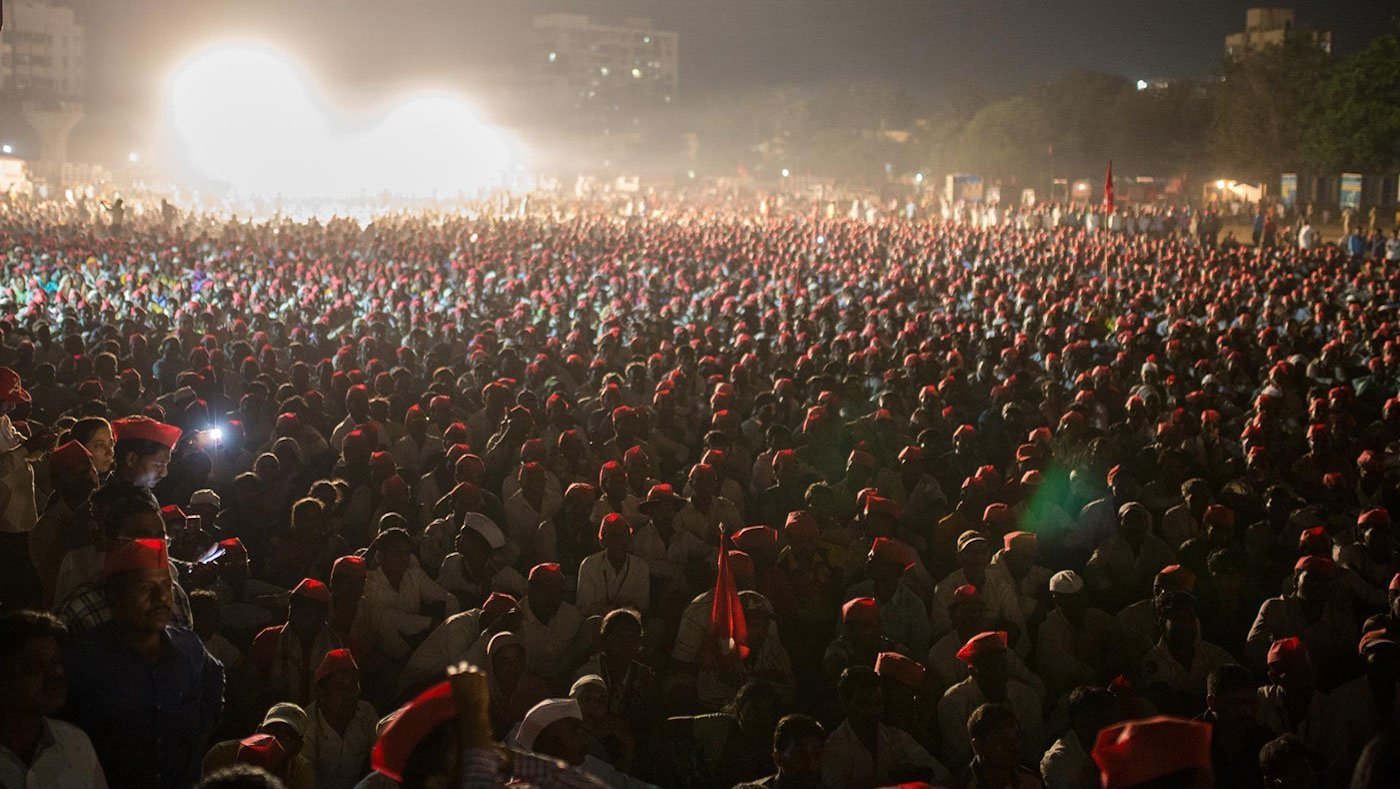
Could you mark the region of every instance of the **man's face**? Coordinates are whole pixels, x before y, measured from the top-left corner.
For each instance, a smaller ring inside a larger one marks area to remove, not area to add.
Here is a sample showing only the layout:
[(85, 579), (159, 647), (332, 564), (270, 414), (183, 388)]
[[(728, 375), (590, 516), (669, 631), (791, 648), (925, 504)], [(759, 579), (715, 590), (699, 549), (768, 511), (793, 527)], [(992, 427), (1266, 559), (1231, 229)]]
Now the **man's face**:
[(28, 639), (19, 653), (0, 664), (0, 710), (53, 715), (66, 703), (66, 684), (60, 649), (56, 639), (47, 636)]
[(336, 716), (353, 714), (361, 697), (361, 687), (357, 671), (336, 671), (320, 681), (316, 686), (317, 699), (322, 709)]
[(167, 475), (168, 467), (171, 457), (171, 451), (163, 448), (152, 454), (143, 456), (128, 452), (123, 461), (124, 476), (134, 485), (148, 489), (153, 488)]
[(1222, 697), (1212, 696), (1210, 700), (1210, 707), (1220, 721), (1226, 724), (1243, 725), (1255, 719), (1257, 707), (1257, 692), (1252, 689), (1246, 688), (1231, 691), (1226, 693)]
[(158, 632), (170, 623), (173, 613), (174, 600), (172, 580), (168, 566), (130, 571), (114, 579), (111, 603), (113, 619), (129, 629), (142, 634)]
[(627, 525), (622, 523), (613, 523), (605, 527), (601, 536), (601, 543), (605, 549), (620, 551), (626, 551), (630, 545), (631, 533)]
[(820, 736), (808, 736), (799, 741), (787, 753), (774, 752), (774, 762), (784, 775), (814, 778), (820, 775), (823, 761), (824, 739)]
[(260, 731), (276, 738), (286, 754), (288, 760), (294, 759), (301, 751), (304, 743), (303, 737), (297, 733), (293, 727), (284, 722), (278, 721), (260, 726)]
[(990, 765), (1012, 767), (1020, 761), (1020, 731), (1016, 719), (1010, 719), (998, 726), (985, 737), (972, 738), (971, 745), (974, 753), (979, 761)]

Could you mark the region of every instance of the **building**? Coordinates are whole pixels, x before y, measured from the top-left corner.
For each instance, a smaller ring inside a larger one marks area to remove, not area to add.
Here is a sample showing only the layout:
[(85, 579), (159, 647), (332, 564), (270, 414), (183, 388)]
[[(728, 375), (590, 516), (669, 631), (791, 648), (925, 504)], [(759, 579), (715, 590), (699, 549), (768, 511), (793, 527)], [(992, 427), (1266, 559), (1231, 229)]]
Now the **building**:
[(50, 0), (11, 0), (4, 4), (4, 26), (0, 33), (0, 139), (15, 155), (28, 163), (30, 172), (47, 185), (62, 186), (70, 135), (83, 117), (82, 98), (85, 90), (84, 31), (72, 9)]
[(634, 17), (624, 18), (615, 24), (600, 22), (579, 14), (546, 14), (534, 18), (528, 51), (533, 72), (557, 85), (575, 106), (603, 103), (669, 104), (674, 100), (679, 82), (679, 44), (677, 32), (656, 30), (649, 19)]
[(84, 91), (84, 32), (72, 9), (44, 0), (10, 0), (4, 4), (5, 24), (0, 33), (0, 93), (13, 98), (68, 101), (80, 100)]
[[(1272, 46), (1280, 46), (1292, 31), (1295, 23), (1294, 9), (1273, 7), (1247, 8), (1245, 30), (1226, 36), (1225, 47), (1227, 57), (1236, 59)], [(1325, 51), (1330, 54), (1332, 45), (1331, 33), (1326, 31), (1316, 31), (1309, 34), (1313, 41)]]

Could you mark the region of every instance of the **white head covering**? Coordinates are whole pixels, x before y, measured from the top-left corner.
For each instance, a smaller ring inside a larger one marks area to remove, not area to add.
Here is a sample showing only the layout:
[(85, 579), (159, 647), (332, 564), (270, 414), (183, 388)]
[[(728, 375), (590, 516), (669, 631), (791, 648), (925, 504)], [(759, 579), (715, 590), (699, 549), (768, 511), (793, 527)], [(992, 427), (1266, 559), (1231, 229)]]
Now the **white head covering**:
[(547, 699), (538, 703), (528, 711), (512, 735), (513, 746), (525, 750), (533, 750), (538, 735), (551, 724), (564, 719), (571, 718), (582, 721), (582, 715), (578, 702), (573, 699)]
[(505, 537), (502, 531), (490, 518), (478, 513), (467, 513), (464, 517), (464, 527), (475, 531), (485, 539), (492, 550), (499, 550), (505, 546)]
[(1064, 570), (1053, 575), (1049, 582), (1049, 590), (1056, 593), (1069, 594), (1077, 593), (1083, 589), (1084, 583), (1081, 577), (1072, 570)]
[(569, 693), (569, 697), (576, 699), (581, 689), (590, 686), (596, 686), (606, 693), (608, 688), (606, 682), (599, 674), (589, 674), (581, 677), (572, 684)]

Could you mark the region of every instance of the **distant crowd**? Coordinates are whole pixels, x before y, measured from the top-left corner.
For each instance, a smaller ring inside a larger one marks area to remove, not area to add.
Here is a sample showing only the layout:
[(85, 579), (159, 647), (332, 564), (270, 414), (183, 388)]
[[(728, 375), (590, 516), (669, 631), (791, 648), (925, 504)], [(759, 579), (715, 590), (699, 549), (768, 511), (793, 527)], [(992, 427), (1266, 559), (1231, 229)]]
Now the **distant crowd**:
[(539, 201), (527, 210), (401, 211), (361, 220), (245, 220), (176, 210), (0, 202), (0, 787), (680, 787), (1379, 787), (1400, 785), (1400, 361), (1400, 237), (1371, 233), (1326, 244), (1260, 211), (1253, 240), (1225, 238), (1212, 211), (1045, 206), (999, 213), (963, 207), (927, 220), (756, 212), (733, 203), (659, 198), (625, 216), (603, 203)]

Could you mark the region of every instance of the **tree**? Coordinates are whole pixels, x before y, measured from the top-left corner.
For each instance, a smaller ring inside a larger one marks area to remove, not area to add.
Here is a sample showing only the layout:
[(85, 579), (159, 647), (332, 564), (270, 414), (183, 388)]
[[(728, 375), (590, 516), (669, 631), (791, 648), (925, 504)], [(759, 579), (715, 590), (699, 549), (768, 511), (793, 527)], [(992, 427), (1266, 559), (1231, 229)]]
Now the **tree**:
[(1320, 87), (1327, 78), (1331, 64), (1330, 57), (1304, 31), (1290, 34), (1283, 43), (1226, 62), (1215, 103), (1215, 114), (1208, 140), (1216, 164), (1231, 176), (1261, 180), (1275, 178), (1280, 171), (1297, 168), (1302, 162), (1303, 121), (1317, 102)]
[(1393, 32), (1376, 38), (1365, 50), (1335, 67), (1319, 87), (1318, 99), (1308, 120), (1302, 142), (1305, 159), (1309, 165), (1323, 171), (1389, 172), (1400, 168), (1400, 36)]

